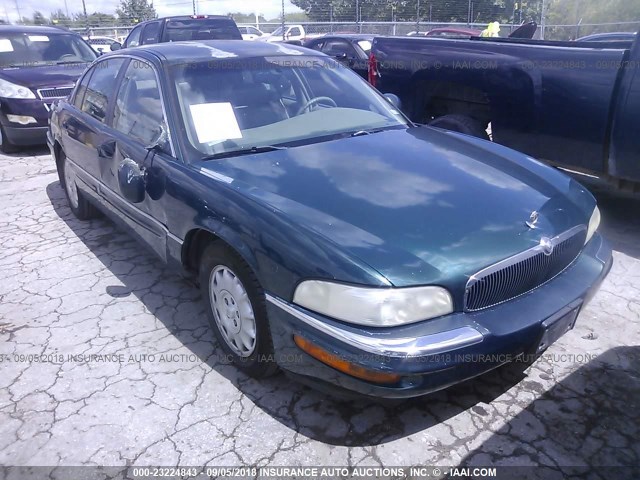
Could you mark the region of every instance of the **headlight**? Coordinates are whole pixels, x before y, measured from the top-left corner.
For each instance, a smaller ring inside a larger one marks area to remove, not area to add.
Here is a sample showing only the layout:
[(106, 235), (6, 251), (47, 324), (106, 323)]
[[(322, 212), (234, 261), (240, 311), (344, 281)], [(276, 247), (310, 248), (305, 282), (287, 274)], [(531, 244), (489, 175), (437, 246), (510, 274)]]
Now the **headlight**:
[(585, 244), (590, 241), (594, 234), (597, 230), (600, 224), (601, 220), (601, 215), (599, 210), (597, 206), (596, 206), (593, 212), (589, 222), (586, 240)]
[(8, 98), (29, 99), (34, 99), (36, 98), (33, 92), (29, 88), (6, 81), (7, 80), (0, 79), (0, 97)]
[(295, 291), (293, 300), (295, 304), (329, 317), (351, 323), (377, 327), (386, 327), (402, 325), (436, 317), (453, 312), (453, 301), (447, 289), (435, 286), (403, 288), (366, 288), (314, 280), (309, 280), (299, 284)]

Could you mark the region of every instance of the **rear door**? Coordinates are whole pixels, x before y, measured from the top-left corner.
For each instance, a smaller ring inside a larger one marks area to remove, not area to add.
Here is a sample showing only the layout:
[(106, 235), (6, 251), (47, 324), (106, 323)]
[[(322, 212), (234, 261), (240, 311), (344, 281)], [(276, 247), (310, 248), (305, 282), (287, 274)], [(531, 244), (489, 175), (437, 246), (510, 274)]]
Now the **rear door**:
[(65, 111), (61, 119), (63, 148), (67, 157), (83, 171), (79, 173), (80, 178), (95, 189), (97, 181), (100, 177), (104, 162), (100, 150), (107, 137), (107, 121), (110, 107), (113, 101), (116, 85), (120, 71), (126, 60), (122, 57), (104, 59), (96, 63), (91, 67), (80, 81), (73, 100), (73, 107)]
[(640, 76), (637, 67), (640, 61), (640, 40), (636, 40), (630, 54), (630, 60), (625, 60), (621, 71), (622, 77), (620, 87), (617, 93), (616, 105), (608, 163), (608, 173), (613, 176), (630, 180), (640, 183), (640, 137), (637, 133), (638, 127), (638, 119), (640, 115)]
[(159, 36), (161, 24), (161, 21), (154, 21), (146, 24), (143, 29), (141, 35), (141, 39), (140, 44), (143, 45), (150, 44), (154, 44), (159, 42)]

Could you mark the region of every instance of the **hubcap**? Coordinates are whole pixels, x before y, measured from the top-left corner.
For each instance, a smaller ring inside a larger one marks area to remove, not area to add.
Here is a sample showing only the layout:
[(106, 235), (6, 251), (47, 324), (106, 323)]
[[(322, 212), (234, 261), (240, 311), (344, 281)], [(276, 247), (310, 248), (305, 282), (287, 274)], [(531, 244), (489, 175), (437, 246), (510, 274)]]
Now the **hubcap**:
[(64, 165), (65, 188), (69, 199), (74, 208), (78, 208), (79, 202), (77, 187), (76, 182), (76, 176), (72, 168), (67, 164)]
[(242, 357), (248, 357), (254, 352), (256, 345), (256, 325), (254, 313), (247, 293), (239, 278), (228, 266), (218, 265), (212, 271), (209, 282), (210, 301), (215, 321), (227, 344), (236, 354)]

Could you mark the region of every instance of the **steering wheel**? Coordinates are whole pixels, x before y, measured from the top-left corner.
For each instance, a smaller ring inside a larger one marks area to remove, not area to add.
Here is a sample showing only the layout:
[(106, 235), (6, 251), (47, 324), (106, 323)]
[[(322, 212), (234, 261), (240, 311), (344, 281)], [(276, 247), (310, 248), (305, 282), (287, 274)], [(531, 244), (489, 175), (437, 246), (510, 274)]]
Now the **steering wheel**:
[(322, 102), (326, 102), (333, 107), (336, 108), (339, 106), (337, 104), (332, 98), (324, 96), (318, 96), (320, 97), (315, 97), (309, 100), (296, 112), (296, 116), (301, 114), (314, 105)]
[(77, 58), (76, 55), (72, 54), (64, 54), (60, 56), (58, 60), (60, 61), (64, 61), (62, 60), (72, 58)]

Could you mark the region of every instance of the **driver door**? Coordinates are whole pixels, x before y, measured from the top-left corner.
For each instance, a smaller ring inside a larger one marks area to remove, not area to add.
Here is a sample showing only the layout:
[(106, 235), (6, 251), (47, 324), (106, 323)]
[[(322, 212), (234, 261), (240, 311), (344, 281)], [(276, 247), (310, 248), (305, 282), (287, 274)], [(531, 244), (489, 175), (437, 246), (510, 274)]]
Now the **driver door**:
[[(171, 148), (168, 141), (159, 141), (166, 129), (166, 120), (157, 76), (153, 66), (137, 59), (129, 61), (116, 94), (111, 125), (111, 137), (101, 146), (100, 153), (105, 161), (101, 174), (101, 180), (105, 187), (104, 196), (119, 212), (120, 216), (141, 240), (152, 248), (162, 259), (166, 260), (166, 223), (167, 196), (165, 192), (167, 171), (175, 160), (171, 154)], [(138, 179), (130, 174), (135, 171), (139, 173), (140, 184), (135, 183)], [(157, 144), (155, 148), (148, 148), (153, 142)], [(142, 186), (138, 190), (135, 185)]]
[(355, 49), (349, 42), (338, 39), (332, 39), (325, 42), (322, 48), (322, 52), (338, 60), (346, 66), (351, 67), (354, 65), (358, 57)]

